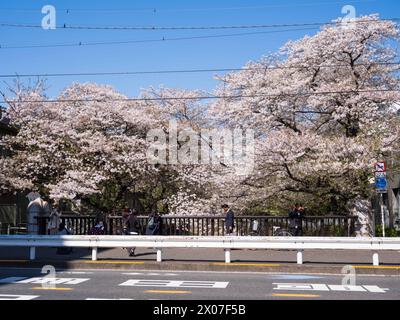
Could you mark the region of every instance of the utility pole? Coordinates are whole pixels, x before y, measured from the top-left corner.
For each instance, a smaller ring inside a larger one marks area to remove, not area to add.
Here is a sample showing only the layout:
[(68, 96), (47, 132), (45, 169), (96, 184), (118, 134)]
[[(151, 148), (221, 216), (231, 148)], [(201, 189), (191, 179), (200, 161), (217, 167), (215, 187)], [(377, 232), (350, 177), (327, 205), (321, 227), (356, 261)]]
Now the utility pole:
[(383, 197), (383, 193), (380, 193), (380, 202), (381, 212), (382, 228), (382, 236), (385, 237), (385, 223), (384, 206)]

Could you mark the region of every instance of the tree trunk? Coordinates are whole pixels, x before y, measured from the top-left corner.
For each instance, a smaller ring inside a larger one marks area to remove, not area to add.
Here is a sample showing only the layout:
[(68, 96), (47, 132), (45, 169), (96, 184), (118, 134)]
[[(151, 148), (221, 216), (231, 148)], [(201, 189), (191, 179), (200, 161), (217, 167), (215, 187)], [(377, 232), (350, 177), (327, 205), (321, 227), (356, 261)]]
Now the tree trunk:
[(355, 222), (355, 235), (358, 237), (372, 237), (374, 233), (373, 230), (374, 229), (373, 222), (373, 213), (371, 201), (367, 199), (357, 198), (350, 201), (348, 205), (350, 213), (350, 215), (355, 216), (359, 219)]

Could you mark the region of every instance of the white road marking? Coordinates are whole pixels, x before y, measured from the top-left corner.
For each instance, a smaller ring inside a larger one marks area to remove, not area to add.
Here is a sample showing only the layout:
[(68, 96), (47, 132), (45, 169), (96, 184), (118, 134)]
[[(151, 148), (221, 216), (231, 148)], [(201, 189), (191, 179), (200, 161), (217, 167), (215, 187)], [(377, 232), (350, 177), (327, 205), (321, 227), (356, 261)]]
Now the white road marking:
[(371, 286), (367, 285), (362, 286), (360, 285), (337, 285), (317, 284), (295, 283), (274, 283), (272, 284), (278, 286), (274, 288), (274, 290), (297, 291), (321, 291), (352, 292), (358, 292), (381, 293), (385, 293), (390, 290), (387, 288), (381, 288), (375, 285)]
[(13, 283), (17, 283), (17, 282), (28, 278), (26, 277), (7, 277), (9, 278), (0, 279), (0, 283), (10, 284)]
[(57, 274), (93, 274), (93, 272), (75, 272), (67, 271), (63, 271), (61, 272), (57, 272)]
[(107, 298), (87, 298), (84, 300), (102, 300), (106, 301), (111, 300), (133, 300), (135, 299), (125, 298), (109, 298), (111, 299)]
[(23, 277), (8, 277), (10, 278), (5, 278), (0, 280), (0, 283), (15, 284), (45, 284), (43, 283), (52, 284), (57, 284), (74, 285), (82, 283), (87, 281), (91, 279), (87, 278), (51, 278), (35, 277), (31, 278)]
[(355, 292), (369, 292), (361, 286), (355, 285), (329, 285), (330, 290), (334, 291), (338, 291)]
[(381, 288), (377, 286), (373, 285), (372, 286), (368, 285), (366, 285), (362, 286), (370, 292), (375, 293), (387, 293), (385, 292), (390, 290), (387, 288)]
[(151, 280), (134, 279), (124, 282), (118, 286), (142, 286), (163, 287), (167, 287), (190, 288), (205, 288), (224, 289), (228, 286), (229, 282), (225, 282), (203, 281), (181, 281), (159, 280)]
[(295, 274), (291, 275), (275, 275), (268, 277), (269, 279), (282, 280), (309, 280), (317, 279), (321, 279), (325, 278), (320, 276), (302, 275), (298, 275)]
[(40, 296), (28, 295), (14, 295), (0, 294), (0, 300), (32, 300), (39, 297)]
[(146, 276), (144, 275), (151, 276), (178, 276), (178, 274), (172, 273), (144, 273), (136, 272), (133, 272), (129, 273), (122, 273), (122, 275), (142, 275)]

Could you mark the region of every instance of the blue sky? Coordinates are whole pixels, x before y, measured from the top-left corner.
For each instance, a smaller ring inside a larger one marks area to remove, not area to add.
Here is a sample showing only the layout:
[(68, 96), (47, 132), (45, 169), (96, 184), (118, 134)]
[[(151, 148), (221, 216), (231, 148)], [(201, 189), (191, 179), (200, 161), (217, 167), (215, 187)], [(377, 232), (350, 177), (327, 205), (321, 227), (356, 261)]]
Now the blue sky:
[[(122, 0), (61, 1), (57, 0), (35, 1), (24, 0), (10, 1), (3, 0), (0, 4), (0, 23), (25, 23), (39, 25), (44, 15), (40, 12), (43, 5), (51, 4), (57, 9), (57, 25), (67, 24), (105, 26), (202, 26), (306, 23), (330, 21), (344, 15), (340, 12), (344, 5), (354, 5), (357, 16), (379, 12), (382, 18), (400, 17), (400, 4), (398, 0), (360, 0), (356, 1), (326, 0), (266, 0), (262, 1), (250, 0), (191, 1), (175, 0), (126, 1)], [(263, 55), (277, 50), (289, 40), (301, 38), (306, 34), (314, 34), (318, 29), (309, 30), (209, 39), (96, 46), (68, 47), (25, 49), (0, 49), (0, 74), (16, 74), (133, 71), (217, 68), (235, 68), (243, 66), (247, 61), (259, 59)], [(60, 29), (52, 30), (0, 27), (0, 46), (9, 46), (107, 41), (124, 41), (199, 36), (264, 31), (268, 30), (220, 30), (156, 31), (66, 30)], [(213, 73), (197, 73), (195, 74), (177, 74), (118, 76), (97, 76), (49, 78), (47, 83), (49, 96), (54, 97), (64, 88), (73, 82), (84, 82), (91, 81), (103, 84), (109, 84), (130, 97), (137, 95), (141, 88), (163, 85), (178, 88), (212, 90), (216, 83), (213, 79)], [(1, 78), (0, 90), (4, 90), (5, 86)]]

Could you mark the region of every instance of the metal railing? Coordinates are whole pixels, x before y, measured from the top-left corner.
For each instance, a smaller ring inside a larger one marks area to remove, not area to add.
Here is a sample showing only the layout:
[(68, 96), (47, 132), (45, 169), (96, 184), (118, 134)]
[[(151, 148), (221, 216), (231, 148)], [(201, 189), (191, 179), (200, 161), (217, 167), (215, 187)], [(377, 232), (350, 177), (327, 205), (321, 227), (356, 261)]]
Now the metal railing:
[[(88, 235), (90, 231), (95, 225), (97, 218), (96, 216), (80, 215), (63, 215), (60, 220), (71, 230), (73, 234), (78, 235)], [(39, 233), (40, 235), (44, 235), (48, 234), (47, 226), (49, 221), (49, 217), (34, 217), (37, 221)]]
[[(173, 216), (165, 215), (161, 217), (160, 235), (181, 236), (187, 235), (196, 236), (226, 236), (225, 223), (225, 217), (219, 216)], [(303, 236), (336, 236), (341, 237), (345, 236), (349, 237), (354, 234), (356, 217), (342, 216), (306, 216), (303, 220)], [(289, 217), (265, 216), (238, 216), (234, 218), (235, 224), (234, 233), (239, 236), (255, 235), (260, 236), (270, 236), (274, 235), (273, 228), (278, 226), (284, 229), (289, 229)], [(98, 219), (94, 216), (69, 215), (67, 216), (62, 216), (62, 221), (72, 230), (73, 234), (80, 235), (87, 235)], [(121, 216), (108, 216), (103, 221), (108, 235), (122, 235), (122, 220)], [(39, 228), (39, 234), (47, 234), (46, 228), (49, 217), (37, 217)], [(141, 234), (145, 234), (148, 216), (137, 216), (141, 226)], [(257, 222), (258, 228), (254, 230), (254, 222)]]
[(192, 248), (195, 255), (195, 248), (217, 248), (225, 250), (225, 263), (231, 263), (231, 258), (230, 253), (232, 249), (288, 249), (297, 251), (297, 264), (303, 264), (303, 251), (308, 249), (337, 250), (368, 250), (373, 253), (372, 260), (374, 266), (379, 265), (379, 257), (377, 252), (383, 250), (400, 250), (400, 238), (359, 238), (315, 237), (235, 237), (231, 236), (225, 237), (199, 237), (177, 236), (95, 236), (69, 235), (71, 236), (0, 236), (0, 246), (9, 247), (30, 247), (30, 260), (36, 260), (36, 247), (83, 247), (92, 249), (92, 260), (97, 260), (97, 252), (98, 248), (121, 248), (132, 247), (153, 248), (157, 248), (157, 262), (162, 262), (162, 248)]

